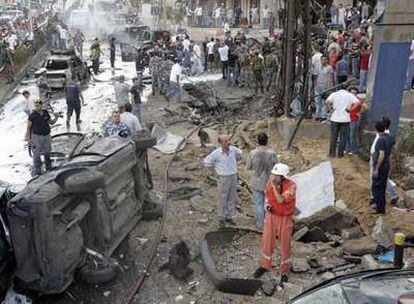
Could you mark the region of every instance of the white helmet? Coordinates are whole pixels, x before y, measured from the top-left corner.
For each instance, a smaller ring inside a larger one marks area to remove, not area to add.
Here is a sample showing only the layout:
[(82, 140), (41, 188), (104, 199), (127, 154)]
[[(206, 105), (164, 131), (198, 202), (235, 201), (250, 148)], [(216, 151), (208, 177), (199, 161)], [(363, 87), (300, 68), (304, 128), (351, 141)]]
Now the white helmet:
[(271, 174), (275, 175), (282, 176), (285, 178), (288, 178), (290, 173), (290, 171), (289, 167), (285, 164), (281, 163), (277, 163), (273, 168), (271, 172)]

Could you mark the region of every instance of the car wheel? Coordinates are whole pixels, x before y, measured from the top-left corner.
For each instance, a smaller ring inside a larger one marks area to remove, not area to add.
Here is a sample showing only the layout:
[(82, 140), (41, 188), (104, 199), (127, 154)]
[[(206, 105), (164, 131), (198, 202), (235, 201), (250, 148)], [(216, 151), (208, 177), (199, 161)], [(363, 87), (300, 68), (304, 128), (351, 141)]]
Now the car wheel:
[(80, 171), (72, 174), (65, 178), (63, 182), (63, 187), (66, 192), (72, 194), (85, 194), (93, 192), (99, 188), (104, 188), (106, 179), (103, 173), (98, 171), (94, 171), (84, 170), (85, 171)]
[(134, 142), (137, 149), (144, 149), (152, 147), (156, 145), (156, 138), (154, 137), (142, 137), (142, 135), (137, 134), (133, 136), (132, 139)]
[(117, 266), (112, 258), (107, 265), (95, 267), (95, 266), (92, 267), (87, 265), (81, 268), (79, 271), (80, 278), (86, 283), (91, 284), (101, 284), (108, 283), (112, 281), (116, 278), (117, 274)]

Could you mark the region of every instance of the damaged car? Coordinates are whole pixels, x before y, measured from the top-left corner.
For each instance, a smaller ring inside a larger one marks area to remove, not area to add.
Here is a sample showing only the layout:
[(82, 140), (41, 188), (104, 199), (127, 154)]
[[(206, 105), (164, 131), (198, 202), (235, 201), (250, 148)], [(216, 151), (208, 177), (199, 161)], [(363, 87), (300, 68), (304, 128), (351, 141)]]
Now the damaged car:
[(76, 76), (78, 81), (83, 81), (88, 79), (90, 75), (90, 70), (86, 62), (83, 62), (80, 57), (77, 56), (74, 51), (66, 51), (52, 50), (50, 55), (45, 61), (43, 65), (40, 69), (35, 72), (35, 78), (44, 77), (48, 86), (52, 89), (61, 89), (65, 87), (68, 80), (72, 78), (72, 74)]
[(154, 219), (163, 214), (160, 206), (154, 203), (150, 196), (149, 190), (152, 186), (147, 158), (147, 149), (155, 144), (156, 139), (146, 134), (137, 134), (130, 140), (119, 138), (102, 138), (91, 140), (78, 133), (66, 133), (53, 136), (52, 155), (57, 164), (54, 169), (31, 180), (23, 190), (7, 201), (5, 212), (7, 216), (7, 229), (16, 267), (14, 273), (23, 286), (42, 294), (54, 294), (63, 292), (72, 282), (76, 271), (86, 283), (96, 284), (108, 282), (116, 276), (117, 262), (109, 257), (127, 235), (141, 219)]

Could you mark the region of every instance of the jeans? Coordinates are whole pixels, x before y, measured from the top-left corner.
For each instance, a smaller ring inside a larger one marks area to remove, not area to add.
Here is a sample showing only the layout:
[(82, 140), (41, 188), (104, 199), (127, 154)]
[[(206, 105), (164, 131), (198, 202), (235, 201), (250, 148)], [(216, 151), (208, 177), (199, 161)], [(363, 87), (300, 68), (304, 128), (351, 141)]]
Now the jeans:
[(325, 90), (321, 88), (315, 88), (315, 105), (316, 109), (315, 114), (315, 118), (325, 119), (326, 117), (326, 109), (321, 93)]
[(184, 66), (187, 67), (191, 67), (191, 60), (190, 51), (185, 50), (184, 53)]
[(228, 76), (229, 71), (228, 66), (228, 61), (221, 61), (222, 69), (223, 80), (224, 78), (225, 80)]
[(67, 107), (67, 125), (71, 124), (70, 123), (71, 118), (73, 114), (73, 112), (75, 112), (76, 118), (76, 123), (79, 123), (80, 121), (81, 107), (80, 102), (68, 102)]
[(217, 28), (221, 28), (222, 24), (222, 18), (220, 17), (218, 18), (216, 18), (215, 21), (216, 24), (215, 24)]
[(338, 152), (337, 156), (342, 157), (345, 149), (346, 140), (347, 136), (349, 133), (349, 128), (350, 123), (349, 122), (345, 123), (335, 122), (331, 121), (331, 136), (330, 141), (329, 156), (331, 157), (335, 157), (336, 155), (336, 149), (338, 138), (339, 136), (339, 143)]
[(268, 29), (269, 27), (269, 18), (267, 17), (263, 17), (263, 29)]
[(235, 66), (230, 66), (228, 70), (228, 74), (227, 81), (228, 84), (239, 84), (240, 73), (239, 72), (239, 68)]
[(414, 59), (410, 59), (408, 65), (407, 73), (407, 77), (405, 89), (409, 89), (413, 88), (414, 76)]
[(142, 104), (140, 103), (136, 104), (135, 103), (132, 107), (132, 114), (135, 115), (139, 120), (141, 124), (142, 121)]
[(360, 70), (359, 88), (359, 92), (364, 92), (366, 91), (367, 77), (368, 71), (366, 70)]
[(59, 44), (60, 48), (62, 49), (66, 49), (67, 48), (66, 43), (66, 39), (60, 39)]
[(197, 75), (201, 74), (203, 72), (203, 68), (202, 63), (200, 58), (194, 58), (193, 73)]
[(357, 133), (359, 125), (359, 121), (351, 121), (350, 124), (349, 132), (349, 136), (347, 136), (347, 140), (345, 150), (347, 152), (352, 152), (353, 154), (357, 154), (358, 152), (357, 137)]
[(41, 165), (42, 167), (41, 155), (44, 155), (44, 159), (46, 170), (50, 170), (52, 168), (50, 155), (51, 149), (51, 139), (50, 135), (40, 135), (32, 134), (32, 147), (33, 164), (34, 174), (38, 175), (41, 174)]
[(264, 215), (265, 211), (264, 207), (265, 199), (264, 193), (263, 191), (253, 190), (253, 199), (256, 217), (257, 227), (259, 230), (263, 230), (264, 220)]
[(177, 102), (181, 102), (182, 95), (181, 92), (181, 87), (178, 83), (172, 82), (170, 82), (170, 89), (167, 95), (170, 99), (171, 96), (174, 96), (175, 97)]
[(359, 60), (358, 57), (355, 57), (351, 58), (351, 63), (352, 75), (357, 78), (359, 74), (359, 69), (358, 64)]
[[(395, 184), (392, 180), (388, 178), (386, 186), (386, 192), (392, 200), (394, 200), (398, 198), (399, 196), (395, 188)], [(371, 197), (373, 200), (372, 186), (372, 182), (373, 164), (373, 160), (371, 156), (369, 164), (370, 170), (370, 176), (369, 174), (370, 181)]]

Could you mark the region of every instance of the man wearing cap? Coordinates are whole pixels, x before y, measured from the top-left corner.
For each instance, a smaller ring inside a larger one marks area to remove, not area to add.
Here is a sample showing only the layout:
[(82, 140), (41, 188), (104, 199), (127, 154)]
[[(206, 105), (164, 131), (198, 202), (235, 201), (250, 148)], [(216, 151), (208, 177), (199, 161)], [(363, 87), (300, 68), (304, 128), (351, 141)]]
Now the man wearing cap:
[(41, 165), (42, 167), (41, 155), (44, 155), (44, 159), (46, 170), (52, 169), (50, 156), (51, 148), (50, 125), (54, 125), (59, 117), (60, 113), (53, 113), (54, 117), (52, 120), (47, 111), (43, 109), (43, 105), (41, 100), (36, 100), (34, 103), (34, 111), (30, 114), (28, 118), (27, 133), (29, 137), (29, 147), (31, 148), (33, 155), (33, 159), (34, 175), (41, 175)]
[(290, 169), (286, 164), (278, 163), (273, 168), (271, 172), (271, 177), (266, 186), (265, 190), (266, 214), (265, 213), (264, 229), (262, 237), (262, 257), (259, 268), (254, 272), (254, 277), (258, 278), (266, 272), (272, 270), (272, 256), (275, 246), (276, 235), (280, 241), (281, 251), (279, 273), (281, 277), (281, 284), (288, 281), (288, 275), (291, 263), (290, 259), (291, 249), (291, 241), (293, 226), (293, 216), (295, 211), (296, 199), (296, 185), (294, 181), (289, 178)]
[(218, 204), (219, 222), (220, 228), (224, 228), (226, 222), (232, 225), (236, 225), (232, 217), (237, 200), (238, 202), (237, 189), (237, 163), (243, 152), (239, 148), (231, 146), (229, 138), (227, 135), (219, 135), (218, 142), (221, 148), (217, 148), (204, 159), (204, 166), (208, 168), (214, 168), (216, 172), (220, 177), (218, 186), (219, 190), (219, 200)]

